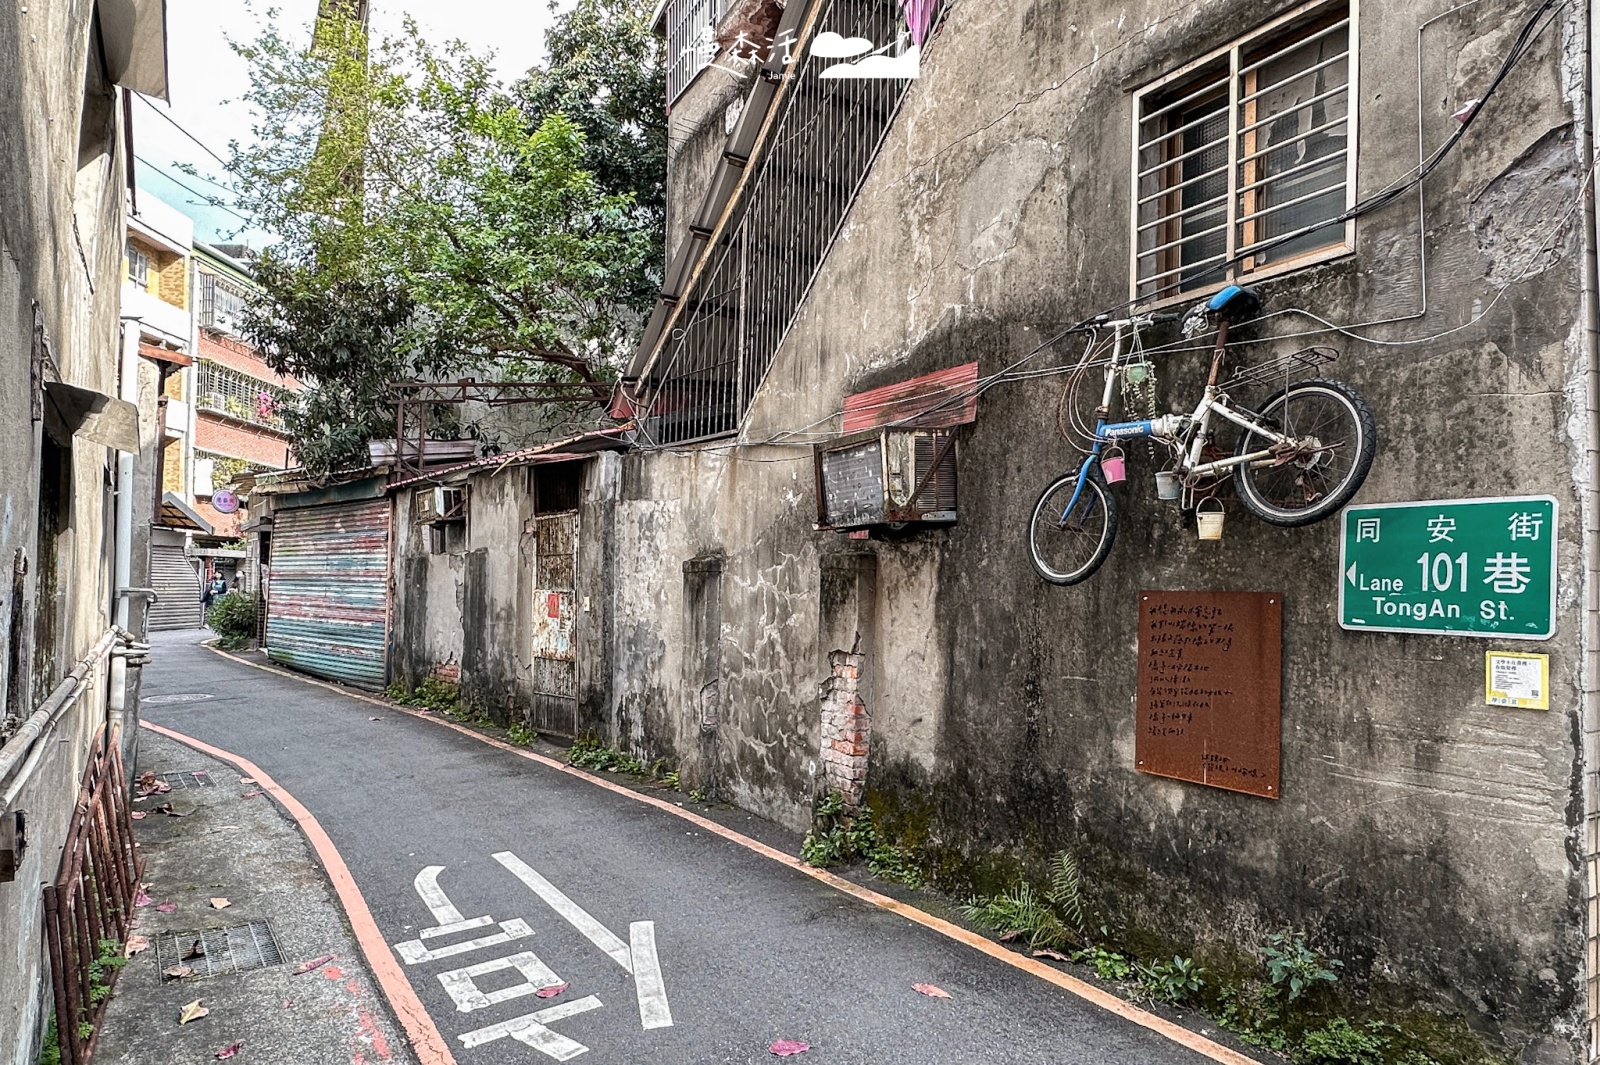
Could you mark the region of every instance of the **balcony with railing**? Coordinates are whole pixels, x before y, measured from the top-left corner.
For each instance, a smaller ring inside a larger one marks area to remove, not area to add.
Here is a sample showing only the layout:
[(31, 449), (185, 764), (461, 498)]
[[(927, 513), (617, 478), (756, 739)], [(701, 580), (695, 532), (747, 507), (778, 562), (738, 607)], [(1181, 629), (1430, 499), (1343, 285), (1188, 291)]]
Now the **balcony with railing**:
[(287, 431), (281, 412), (292, 401), (292, 394), (289, 390), (213, 362), (202, 360), (196, 364), (196, 410), (213, 413), (278, 432)]

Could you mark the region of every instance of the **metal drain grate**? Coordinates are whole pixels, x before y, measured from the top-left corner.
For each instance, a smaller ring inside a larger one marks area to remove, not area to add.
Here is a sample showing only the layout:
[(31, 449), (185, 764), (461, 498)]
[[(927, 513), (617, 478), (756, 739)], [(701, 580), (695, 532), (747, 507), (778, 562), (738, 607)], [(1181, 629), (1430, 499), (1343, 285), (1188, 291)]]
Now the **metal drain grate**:
[(174, 790), (183, 790), (204, 787), (215, 787), (216, 785), (209, 771), (205, 770), (197, 771), (156, 771), (156, 779), (165, 781)]
[[(167, 969), (180, 965), (194, 969), (191, 979), (266, 967), (282, 964), (284, 960), (270, 924), (262, 921), (228, 928), (161, 934), (156, 937), (155, 946), (159, 982), (166, 983), (175, 978), (164, 975)], [(185, 958), (197, 941), (201, 944), (204, 953)]]

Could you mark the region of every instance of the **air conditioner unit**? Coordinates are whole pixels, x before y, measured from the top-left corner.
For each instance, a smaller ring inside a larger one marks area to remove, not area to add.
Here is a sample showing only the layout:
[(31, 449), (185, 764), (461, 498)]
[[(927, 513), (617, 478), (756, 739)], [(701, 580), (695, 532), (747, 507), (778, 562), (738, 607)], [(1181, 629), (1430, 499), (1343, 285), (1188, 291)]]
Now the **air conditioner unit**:
[(435, 486), (418, 490), (414, 497), (414, 520), (419, 524), (436, 524), (465, 519), (464, 489), (457, 487)]
[(818, 505), (818, 528), (841, 531), (910, 523), (954, 523), (957, 519), (956, 492), (956, 449), (953, 429), (882, 428), (860, 432), (814, 449)]

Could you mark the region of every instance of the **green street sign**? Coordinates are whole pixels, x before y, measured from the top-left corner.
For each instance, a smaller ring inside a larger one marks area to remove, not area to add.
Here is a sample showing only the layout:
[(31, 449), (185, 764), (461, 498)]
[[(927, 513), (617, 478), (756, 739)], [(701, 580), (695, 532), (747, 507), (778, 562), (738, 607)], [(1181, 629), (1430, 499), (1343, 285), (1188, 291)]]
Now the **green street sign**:
[(1343, 513), (1340, 574), (1340, 624), (1345, 629), (1535, 640), (1546, 640), (1554, 634), (1557, 502), (1549, 495), (1412, 502), (1349, 507)]

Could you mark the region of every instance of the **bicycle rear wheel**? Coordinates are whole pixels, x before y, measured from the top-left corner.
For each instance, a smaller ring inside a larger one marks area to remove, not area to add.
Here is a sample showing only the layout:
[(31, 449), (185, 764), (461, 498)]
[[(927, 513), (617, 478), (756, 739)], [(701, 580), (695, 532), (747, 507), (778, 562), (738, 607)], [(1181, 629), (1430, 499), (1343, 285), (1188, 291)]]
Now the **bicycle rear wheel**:
[[(1242, 502), (1263, 521), (1280, 526), (1302, 526), (1324, 519), (1342, 508), (1360, 488), (1373, 462), (1376, 441), (1375, 416), (1364, 398), (1346, 383), (1328, 380), (1310, 380), (1291, 385), (1262, 408), (1257, 418), (1264, 426), (1290, 438), (1289, 446), (1279, 446), (1277, 456), (1266, 465), (1242, 464), (1237, 471), (1238, 492)], [(1247, 430), (1239, 441), (1239, 455), (1272, 449), (1272, 442), (1257, 431)]]
[(1044, 489), (1032, 511), (1028, 537), (1029, 554), (1034, 568), (1045, 581), (1062, 586), (1079, 583), (1093, 574), (1108, 556), (1117, 530), (1117, 513), (1114, 498), (1097, 468), (1091, 472), (1075, 505), (1068, 510), (1077, 483), (1078, 471), (1065, 474)]

